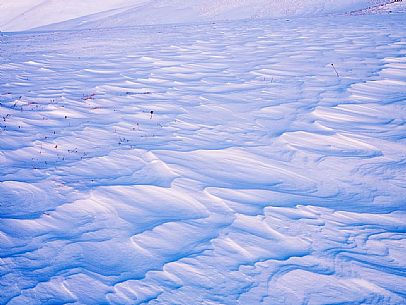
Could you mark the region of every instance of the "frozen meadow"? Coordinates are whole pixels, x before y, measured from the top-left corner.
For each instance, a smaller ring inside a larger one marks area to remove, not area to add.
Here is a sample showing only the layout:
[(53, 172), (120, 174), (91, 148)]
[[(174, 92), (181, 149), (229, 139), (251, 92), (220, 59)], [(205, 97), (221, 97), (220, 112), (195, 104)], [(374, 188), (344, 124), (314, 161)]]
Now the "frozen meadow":
[(2, 33), (0, 42), (0, 304), (14, 305), (27, 304), (243, 304), (406, 304), (406, 40), (405, 13), (395, 14), (213, 22), (197, 24), (43, 32)]

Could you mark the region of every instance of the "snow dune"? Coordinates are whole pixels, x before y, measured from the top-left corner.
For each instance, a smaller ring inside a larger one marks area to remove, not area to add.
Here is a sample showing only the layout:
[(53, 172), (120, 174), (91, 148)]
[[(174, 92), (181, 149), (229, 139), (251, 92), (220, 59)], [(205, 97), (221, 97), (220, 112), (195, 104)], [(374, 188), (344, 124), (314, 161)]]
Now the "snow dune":
[(64, 29), (93, 28), (175, 23), (198, 22), (225, 20), (290, 17), (295, 16), (308, 16), (343, 13), (366, 8), (383, 3), (390, 2), (389, 0), (303, 0), (299, 1), (295, 0), (199, 0), (111, 0), (107, 1), (85, 0), (72, 0), (67, 2), (62, 0), (21, 0), (12, 2), (4, 0), (0, 3), (0, 31), (21, 31), (40, 27), (44, 29)]
[(243, 21), (212, 24), (44, 33), (2, 34), (0, 68), (0, 300), (2, 304), (278, 304), (405, 304), (406, 232), (405, 201), (406, 135), (406, 76), (404, 15), (382, 16), (356, 16), (270, 21)]

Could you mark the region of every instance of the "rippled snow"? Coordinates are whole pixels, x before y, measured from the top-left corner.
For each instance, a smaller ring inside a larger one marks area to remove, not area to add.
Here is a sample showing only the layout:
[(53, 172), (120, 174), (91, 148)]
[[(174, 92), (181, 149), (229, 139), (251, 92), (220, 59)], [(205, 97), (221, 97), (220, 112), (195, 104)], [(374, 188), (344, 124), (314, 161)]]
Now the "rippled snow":
[(356, 16), (273, 21), (220, 23), (195, 26), (176, 26), (52, 33), (4, 34), (1, 38), (0, 81), (0, 304), (272, 304), (403, 304), (405, 300), (405, 272), (406, 124), (406, 72), (404, 15), (395, 16)]

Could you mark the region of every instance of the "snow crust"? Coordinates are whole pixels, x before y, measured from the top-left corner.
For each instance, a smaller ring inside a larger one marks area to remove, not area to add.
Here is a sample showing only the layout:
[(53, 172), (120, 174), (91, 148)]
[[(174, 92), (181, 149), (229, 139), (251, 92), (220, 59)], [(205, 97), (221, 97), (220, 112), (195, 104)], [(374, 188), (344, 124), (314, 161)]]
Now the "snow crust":
[(1, 35), (0, 88), (0, 304), (405, 304), (406, 222), (405, 212), (406, 184), (406, 71), (404, 14), (395, 15), (330, 17), (271, 21), (241, 21), (199, 25), (165, 26), (64, 32), (5, 34)]

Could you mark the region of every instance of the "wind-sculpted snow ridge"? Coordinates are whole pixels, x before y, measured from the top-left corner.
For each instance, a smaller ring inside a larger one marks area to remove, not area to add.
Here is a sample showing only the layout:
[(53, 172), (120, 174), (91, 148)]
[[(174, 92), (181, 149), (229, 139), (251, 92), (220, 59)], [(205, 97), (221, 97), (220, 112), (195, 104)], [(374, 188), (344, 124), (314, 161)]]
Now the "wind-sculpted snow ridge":
[(353, 16), (285, 21), (232, 22), (215, 24), (27, 34), (4, 34), (1, 38), (0, 119), (0, 304), (405, 304), (406, 230), (405, 206), (406, 166), (406, 75), (404, 14), (388, 16)]

